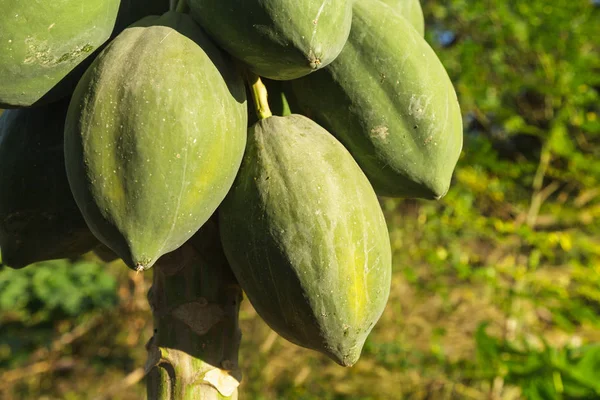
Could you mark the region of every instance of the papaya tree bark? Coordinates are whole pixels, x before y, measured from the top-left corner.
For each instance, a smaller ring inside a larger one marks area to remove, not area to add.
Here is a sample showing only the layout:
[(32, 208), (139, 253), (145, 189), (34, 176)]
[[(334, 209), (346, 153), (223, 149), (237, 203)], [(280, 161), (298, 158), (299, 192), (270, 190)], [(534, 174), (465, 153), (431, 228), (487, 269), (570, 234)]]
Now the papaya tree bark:
[(221, 246), (216, 222), (210, 219), (193, 238), (177, 250), (162, 257), (154, 267), (153, 285), (148, 295), (154, 318), (154, 335), (147, 344), (148, 358), (146, 366), (147, 380), (147, 396), (148, 400), (217, 399), (237, 399), (237, 388), (242, 377), (238, 364), (238, 352), (241, 336), (238, 321), (239, 308), (242, 297), (242, 292), (225, 258)]

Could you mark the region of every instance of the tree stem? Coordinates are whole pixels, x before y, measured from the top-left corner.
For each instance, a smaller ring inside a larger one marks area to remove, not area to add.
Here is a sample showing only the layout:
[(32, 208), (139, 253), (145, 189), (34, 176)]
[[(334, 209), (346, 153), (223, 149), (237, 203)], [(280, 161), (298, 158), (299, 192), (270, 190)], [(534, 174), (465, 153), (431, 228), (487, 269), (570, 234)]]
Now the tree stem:
[(179, 0), (175, 11), (177, 12), (184, 13), (188, 11), (188, 9), (187, 0)]
[(258, 116), (261, 120), (272, 116), (272, 113), (269, 107), (268, 100), (268, 95), (267, 90), (265, 86), (261, 80), (259, 76), (253, 73), (248, 70), (246, 73), (249, 86), (252, 93), (256, 111)]
[(154, 335), (147, 345), (148, 359), (146, 363), (148, 400), (217, 399), (237, 399), (237, 387), (242, 378), (238, 365), (238, 351), (241, 338), (238, 322), (239, 307), (242, 299), (241, 290), (225, 258), (220, 243), (217, 224), (210, 219), (197, 234), (179, 249), (162, 257), (154, 268), (153, 285), (149, 293), (149, 299), (154, 315)]

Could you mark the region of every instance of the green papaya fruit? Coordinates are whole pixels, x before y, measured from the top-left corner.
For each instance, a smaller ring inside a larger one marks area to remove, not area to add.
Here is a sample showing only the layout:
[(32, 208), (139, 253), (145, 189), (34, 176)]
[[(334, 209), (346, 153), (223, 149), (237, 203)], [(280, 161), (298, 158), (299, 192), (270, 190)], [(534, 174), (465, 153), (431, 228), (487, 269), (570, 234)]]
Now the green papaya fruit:
[(387, 227), (376, 196), (369, 182), (347, 150), (328, 132), (304, 116), (293, 114), (286, 117), (270, 117), (260, 121), (250, 129), (247, 148), (239, 173), (231, 190), (219, 209), (221, 238), (226, 256), (242, 288), (259, 314), (277, 333), (294, 343), (326, 354), (341, 365), (350, 366), (357, 361), (366, 338), (383, 311), (389, 294), (391, 271), (391, 253)]
[(84, 75), (76, 88), (67, 117), (65, 132), (65, 146), (67, 173), (75, 199), (93, 233), (131, 267), (138, 270), (150, 268), (161, 255), (176, 249), (192, 236), (217, 208), (231, 186), (241, 162), (246, 140), (247, 116), (244, 84), (228, 57), (215, 46), (188, 15), (170, 12), (160, 17), (148, 17), (126, 29), (104, 49)]
[(45, 107), (5, 111), (0, 118), (0, 247), (2, 254), (2, 263), (14, 268), (21, 268), (35, 262), (53, 259), (76, 257), (91, 250), (98, 242), (88, 228), (72, 196), (67, 179), (64, 160), (63, 143), (64, 122), (68, 106), (68, 99)]
[(348, 148), (363, 170), (379, 195), (397, 197), (418, 197), (430, 199), (442, 197), (448, 190), (452, 174), (462, 148), (462, 119), (458, 102), (452, 83), (443, 66), (432, 49), (406, 19), (381, 2), (357, 2), (353, 6), (353, 25), (347, 45), (335, 61), (327, 68), (290, 83), (294, 101), (300, 112), (310, 117), (333, 134)]
[(288, 80), (298, 78), (327, 65), (337, 57), (346, 42), (351, 24), (351, 0), (243, 0), (188, 0), (192, 15), (219, 45), (235, 57), (245, 62), (253, 72), (261, 76), (277, 80)]
[(26, 1), (0, 0), (0, 78), (0, 106), (7, 108), (12, 107), (26, 107), (42, 102), (62, 97), (64, 93), (58, 90), (51, 92), (70, 72), (108, 39), (114, 27), (120, 0), (98, 0)]
[(382, 1), (390, 6), (396, 10), (397, 12), (408, 20), (421, 36), (424, 36), (425, 28), (425, 24), (423, 11), (419, 0), (374, 0), (377, 1)]

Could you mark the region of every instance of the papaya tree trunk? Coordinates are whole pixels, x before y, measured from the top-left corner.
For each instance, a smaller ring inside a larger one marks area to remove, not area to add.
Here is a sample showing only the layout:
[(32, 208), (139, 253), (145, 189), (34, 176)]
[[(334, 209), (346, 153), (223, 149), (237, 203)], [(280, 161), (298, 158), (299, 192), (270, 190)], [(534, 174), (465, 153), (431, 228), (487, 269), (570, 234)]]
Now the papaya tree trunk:
[(154, 318), (154, 335), (147, 345), (148, 359), (146, 367), (148, 400), (217, 399), (237, 399), (237, 387), (242, 377), (238, 365), (238, 351), (241, 338), (238, 322), (239, 307), (242, 297), (241, 290), (226, 260), (221, 247), (216, 223), (211, 219), (194, 237), (178, 250), (162, 257), (154, 268), (153, 284), (148, 295)]

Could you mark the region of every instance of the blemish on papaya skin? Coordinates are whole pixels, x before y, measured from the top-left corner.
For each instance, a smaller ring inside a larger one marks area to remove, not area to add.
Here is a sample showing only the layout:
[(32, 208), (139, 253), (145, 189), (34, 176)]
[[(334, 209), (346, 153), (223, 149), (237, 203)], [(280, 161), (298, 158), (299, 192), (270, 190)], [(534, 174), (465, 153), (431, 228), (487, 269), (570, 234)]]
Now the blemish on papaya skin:
[(59, 57), (55, 56), (52, 49), (48, 46), (47, 41), (37, 41), (35, 38), (31, 37), (25, 40), (28, 47), (28, 52), (26, 57), (23, 61), (24, 64), (33, 64), (35, 63), (41, 66), (53, 67), (55, 65), (79, 59), (84, 55), (88, 54), (94, 50), (94, 46), (87, 44), (81, 47), (77, 47), (68, 52), (64, 53)]
[(423, 118), (427, 109), (431, 102), (431, 96), (417, 95), (411, 95), (410, 102), (408, 108), (409, 115), (413, 116), (417, 121)]
[(88, 44), (81, 48), (82, 49), (77, 49), (69, 53), (66, 53), (61, 56), (56, 63), (60, 63), (73, 60), (74, 59), (78, 59), (83, 54), (87, 54), (91, 52), (94, 48), (94, 47)]
[(373, 128), (370, 132), (370, 136), (377, 139), (382, 140), (386, 140), (389, 135), (389, 130), (387, 126), (381, 125)]

